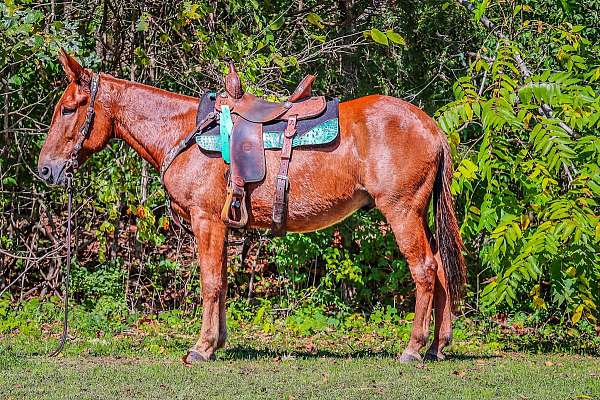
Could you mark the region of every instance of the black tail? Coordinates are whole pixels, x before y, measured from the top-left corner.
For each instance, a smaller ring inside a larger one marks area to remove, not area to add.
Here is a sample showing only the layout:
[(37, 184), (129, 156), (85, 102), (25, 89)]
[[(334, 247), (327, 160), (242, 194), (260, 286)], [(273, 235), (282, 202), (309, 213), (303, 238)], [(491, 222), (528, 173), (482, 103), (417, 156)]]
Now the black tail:
[(449, 292), (453, 308), (457, 309), (460, 305), (464, 293), (464, 289), (466, 282), (466, 268), (464, 259), (462, 253), (463, 245), (453, 205), (453, 198), (450, 189), (452, 178), (452, 162), (449, 146), (445, 138), (442, 141), (442, 151), (439, 158), (433, 196), (437, 243), (446, 277)]

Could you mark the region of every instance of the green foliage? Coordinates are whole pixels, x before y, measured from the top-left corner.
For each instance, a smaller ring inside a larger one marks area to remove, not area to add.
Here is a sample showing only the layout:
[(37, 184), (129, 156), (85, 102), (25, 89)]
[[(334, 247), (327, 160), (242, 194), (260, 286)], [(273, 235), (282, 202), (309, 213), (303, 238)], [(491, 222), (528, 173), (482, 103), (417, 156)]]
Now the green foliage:
[(309, 234), (296, 234), (274, 239), (269, 244), (272, 259), (280, 273), (292, 281), (294, 289), (306, 291), (305, 295), (316, 304), (333, 304), (344, 309), (349, 304), (361, 304), (371, 309), (379, 302), (394, 303), (396, 296), (404, 297), (411, 288), (411, 278), (405, 262), (400, 255), (392, 232), (383, 221), (380, 213), (370, 213), (358, 212), (345, 221), (337, 228), (332, 228)]
[(116, 299), (121, 298), (124, 291), (124, 285), (125, 271), (122, 267), (123, 263), (121, 259), (116, 259), (113, 261), (103, 263), (95, 268), (91, 266), (87, 267), (82, 267), (77, 264), (73, 265), (72, 276), (72, 289), (86, 304), (95, 304), (104, 297)]
[[(400, 352), (410, 336), (413, 313), (400, 313), (393, 306), (376, 307), (370, 315), (351, 312), (340, 312), (333, 314), (321, 307), (301, 307), (285, 316), (265, 300), (258, 310), (241, 301), (229, 301), (228, 306), (228, 330), (231, 344), (226, 352), (235, 352), (238, 347), (260, 349), (266, 347), (273, 351), (284, 346), (286, 353), (326, 352), (339, 354), (354, 353), (376, 354), (383, 351), (391, 357)], [(70, 341), (65, 354), (128, 356), (155, 355), (179, 358), (194, 342), (200, 327), (199, 312), (191, 313), (174, 310), (145, 315), (130, 312), (123, 303), (103, 298), (90, 308), (76, 305), (70, 316), (70, 333), (77, 339)], [(562, 353), (598, 355), (600, 339), (591, 323), (583, 321), (572, 327), (546, 323), (539, 315), (516, 314), (511, 319), (503, 321), (480, 320), (463, 317), (454, 322), (454, 341), (450, 351), (456, 354), (496, 354), (500, 351), (558, 352)], [(45, 354), (54, 344), (51, 339), (61, 330), (60, 318), (61, 314), (60, 299), (42, 302), (34, 298), (18, 305), (12, 304), (6, 299), (0, 300), (0, 335), (4, 336), (0, 345), (10, 349), (8, 353)], [(227, 357), (220, 352), (218, 358)]]
[(372, 28), (369, 33), (372, 39), (376, 42), (383, 45), (387, 46), (389, 43), (388, 37), (382, 32), (376, 28)]
[[(58, 293), (60, 259), (54, 259), (64, 233), (65, 194), (42, 185), (34, 176), (37, 156), (65, 78), (55, 56), (60, 46), (76, 56), (86, 67), (193, 96), (220, 87), (227, 55), (239, 64), (248, 91), (273, 98), (284, 98), (305, 72), (318, 71), (315, 91), (347, 99), (377, 92), (403, 98), (435, 114), (452, 145), (455, 167), (452, 190), (456, 197), (470, 268), (468, 302), (486, 314), (525, 312), (540, 318), (580, 327), (597, 321), (600, 289), (598, 197), (600, 190), (600, 142), (599, 57), (600, 20), (585, 2), (529, 0), (520, 3), (477, 1), (471, 13), (454, 1), (401, 1), (382, 8), (371, 2), (356, 2), (350, 11), (343, 3), (304, 2), (301, 10), (285, 2), (229, 1), (225, 8), (207, 1), (180, 1), (156, 5), (138, 0), (73, 4), (6, 1), (0, 5), (0, 150), (0, 248), (21, 257), (0, 257), (0, 275), (2, 282), (19, 282), (10, 289), (11, 300)], [(77, 224), (81, 244), (73, 274), (74, 296), (86, 311), (97, 314), (89, 329), (111, 330), (124, 326), (127, 312), (180, 309), (193, 314), (200, 291), (192, 241), (170, 229), (164, 193), (157, 175), (118, 142), (89, 160), (77, 174)], [(379, 213), (360, 211), (337, 226), (317, 233), (292, 235), (269, 241), (254, 267), (229, 262), (232, 325), (256, 318), (256, 325), (269, 334), (280, 327), (280, 308), (291, 331), (307, 334), (385, 320), (399, 322), (397, 311), (413, 308), (413, 282), (393, 236)], [(478, 23), (483, 14), (500, 26), (507, 39), (498, 40)], [(34, 330), (13, 315), (10, 326)], [(182, 325), (176, 310), (170, 311), (169, 323)], [(519, 58), (532, 70), (524, 76)], [(29, 267), (24, 279), (16, 279)]]
[(482, 308), (490, 312), (503, 307), (549, 310), (567, 309), (573, 325), (584, 316), (596, 322), (600, 300), (600, 261), (598, 254), (600, 220), (598, 216), (599, 139), (597, 134), (600, 99), (594, 63), (600, 50), (582, 35), (582, 27), (565, 24), (553, 28), (548, 35), (561, 44), (548, 61), (552, 68), (538, 70), (531, 76), (524, 75), (519, 66), (519, 58), (524, 56), (514, 42), (502, 40), (496, 44), (497, 51), (482, 51), (471, 63), (468, 73), (454, 84), (455, 101), (443, 106), (437, 113), (439, 124), (449, 136), (461, 159), (457, 166), (452, 191), (459, 197), (464, 215), (462, 231), (470, 250), (477, 252), (482, 268), (483, 277), (489, 277), (481, 294)]

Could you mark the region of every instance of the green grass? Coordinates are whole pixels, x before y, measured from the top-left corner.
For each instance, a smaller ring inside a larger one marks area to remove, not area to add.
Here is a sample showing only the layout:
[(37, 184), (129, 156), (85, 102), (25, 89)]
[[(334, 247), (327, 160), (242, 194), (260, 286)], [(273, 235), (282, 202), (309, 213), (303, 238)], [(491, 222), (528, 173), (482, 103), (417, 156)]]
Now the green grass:
[(0, 398), (7, 399), (37, 398), (116, 399), (128, 398), (151, 399), (211, 399), (215, 398), (236, 399), (296, 399), (313, 398), (336, 399), (390, 398), (413, 399), (498, 399), (545, 399), (600, 398), (600, 360), (589, 357), (506, 354), (495, 357), (458, 357), (450, 361), (417, 365), (400, 364), (394, 358), (377, 356), (365, 357), (272, 357), (268, 354), (243, 352), (238, 354), (232, 348), (231, 358), (189, 367), (183, 365), (176, 360), (142, 357), (72, 357), (49, 359), (43, 356), (12, 357), (3, 356), (0, 362), (3, 377), (0, 383)]
[(178, 360), (193, 341), (194, 336), (134, 336), (99, 338), (79, 338), (67, 344), (66, 355), (51, 360), (45, 356), (56, 342), (45, 338), (35, 338), (21, 334), (0, 338), (0, 399), (215, 399), (303, 399), (307, 398), (340, 399), (388, 398), (409, 399), (580, 399), (600, 398), (600, 358), (592, 356), (524, 353), (499, 351), (483, 345), (476, 348), (467, 341), (460, 341), (453, 346), (450, 360), (442, 362), (403, 365), (396, 360), (394, 349), (403, 347), (376, 336), (368, 338), (338, 336), (333, 332), (306, 337), (292, 337), (288, 335), (263, 335), (259, 332), (235, 330), (226, 348), (218, 352), (217, 361), (187, 367)]
[(304, 311), (282, 319), (270, 314), (250, 313), (246, 319), (231, 313), (228, 323), (230, 335), (226, 347), (218, 352), (216, 361), (189, 367), (182, 364), (180, 359), (197, 338), (201, 323), (197, 318), (174, 312), (143, 316), (113, 317), (109, 314), (79, 309), (74, 313), (70, 331), (73, 336), (60, 357), (51, 360), (45, 356), (54, 348), (60, 329), (59, 317), (42, 307), (52, 307), (31, 302), (20, 308), (6, 309), (0, 319), (0, 399), (236, 399), (303, 399), (307, 398), (340, 399), (390, 398), (409, 399), (600, 399), (600, 330), (589, 324), (577, 328), (545, 325), (538, 329), (527, 327), (528, 319), (512, 320), (509, 327), (463, 318), (455, 320), (454, 339), (447, 362), (402, 365), (396, 358), (403, 349), (410, 335), (411, 322), (392, 313), (372, 313), (368, 319), (356, 314), (337, 319), (315, 312)]

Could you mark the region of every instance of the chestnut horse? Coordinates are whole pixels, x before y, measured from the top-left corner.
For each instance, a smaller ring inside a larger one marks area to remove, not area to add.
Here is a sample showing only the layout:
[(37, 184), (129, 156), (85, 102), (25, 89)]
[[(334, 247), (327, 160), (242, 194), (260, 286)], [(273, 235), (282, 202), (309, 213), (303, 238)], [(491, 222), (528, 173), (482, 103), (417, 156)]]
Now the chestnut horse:
[[(339, 107), (340, 138), (325, 147), (295, 149), (290, 167), (290, 181), (287, 229), (292, 232), (308, 232), (327, 227), (339, 222), (361, 207), (373, 204), (382, 212), (393, 231), (400, 250), (406, 259), (416, 286), (415, 314), (410, 341), (399, 359), (403, 361), (421, 360), (420, 350), (427, 344), (433, 309), (435, 313), (434, 338), (425, 356), (430, 359), (443, 359), (443, 349), (451, 340), (452, 309), (460, 302), (465, 280), (465, 266), (461, 251), (462, 245), (450, 191), (452, 169), (448, 143), (433, 119), (418, 108), (399, 99), (380, 95), (372, 95), (341, 103)], [(79, 165), (92, 154), (104, 148), (111, 138), (122, 139), (155, 168), (159, 168), (167, 152), (194, 128), (198, 99), (100, 74), (96, 99), (91, 99), (94, 74), (62, 51), (58, 56), (70, 83), (55, 108), (49, 132), (39, 157), (38, 168), (40, 177), (50, 184), (64, 184), (66, 172), (73, 168), (71, 158)], [(226, 166), (218, 154), (208, 153), (193, 144), (176, 158), (164, 176), (164, 185), (172, 199), (175, 212), (190, 223), (196, 239), (200, 269), (203, 304), (203, 314), (200, 338), (183, 360), (189, 362), (213, 359), (215, 351), (224, 345), (226, 338), (226, 315), (225, 306), (227, 284), (225, 251), (227, 228), (219, 218), (226, 191)], [(267, 172), (263, 182), (249, 186), (249, 228), (270, 228), (275, 178), (279, 164), (279, 150), (267, 150), (266, 154)], [(427, 223), (427, 210), (433, 196), (436, 231), (435, 241)], [(85, 137), (78, 141), (88, 108), (95, 116)]]

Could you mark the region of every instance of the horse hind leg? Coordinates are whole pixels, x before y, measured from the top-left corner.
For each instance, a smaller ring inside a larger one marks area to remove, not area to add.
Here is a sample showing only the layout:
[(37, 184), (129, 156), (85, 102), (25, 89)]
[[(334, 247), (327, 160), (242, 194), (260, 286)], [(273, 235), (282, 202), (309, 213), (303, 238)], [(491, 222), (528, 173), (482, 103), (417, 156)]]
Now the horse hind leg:
[(419, 352), (427, 343), (431, 318), (435, 280), (438, 265), (431, 250), (427, 236), (427, 227), (422, 215), (411, 211), (403, 215), (395, 213), (384, 212), (393, 231), (400, 250), (406, 259), (416, 286), (416, 294), (415, 315), (410, 339), (406, 348), (399, 360), (405, 362), (422, 360)]
[(435, 321), (434, 336), (433, 340), (426, 353), (425, 359), (431, 361), (445, 360), (443, 349), (450, 344), (452, 337), (452, 308), (451, 299), (445, 273), (442, 262), (437, 243), (427, 224), (427, 220), (424, 218), (424, 224), (428, 241), (438, 267), (436, 273), (433, 298), (433, 306)]
[(435, 251), (435, 258), (438, 265), (434, 290), (434, 298), (435, 320), (434, 338), (429, 348), (426, 353), (426, 359), (431, 360), (442, 360), (446, 358), (442, 350), (451, 343), (452, 336), (452, 308), (449, 291), (444, 270), (442, 267), (442, 263), (439, 252)]

